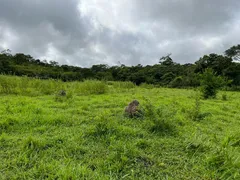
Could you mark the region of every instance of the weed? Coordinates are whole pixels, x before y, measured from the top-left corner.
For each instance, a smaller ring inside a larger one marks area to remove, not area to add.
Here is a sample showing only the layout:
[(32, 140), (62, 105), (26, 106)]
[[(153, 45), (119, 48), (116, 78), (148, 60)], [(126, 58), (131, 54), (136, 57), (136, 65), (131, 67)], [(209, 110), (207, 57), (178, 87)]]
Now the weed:
[(211, 113), (207, 112), (201, 112), (201, 109), (202, 103), (200, 99), (200, 96), (197, 94), (195, 97), (195, 101), (194, 105), (188, 112), (189, 118), (194, 121), (199, 121), (204, 119), (209, 116), (211, 116)]
[(149, 99), (145, 98), (146, 103), (145, 108), (145, 116), (150, 119), (149, 128), (150, 132), (157, 133), (165, 134), (168, 133), (172, 133), (174, 130), (175, 129), (173, 124), (171, 123), (175, 115), (175, 112), (171, 111), (165, 106), (161, 106), (157, 108), (153, 105)]
[(190, 112), (190, 118), (193, 120), (199, 120), (200, 119), (200, 115), (201, 111), (200, 113), (201, 104), (199, 96), (196, 96), (195, 101), (195, 102), (194, 106)]

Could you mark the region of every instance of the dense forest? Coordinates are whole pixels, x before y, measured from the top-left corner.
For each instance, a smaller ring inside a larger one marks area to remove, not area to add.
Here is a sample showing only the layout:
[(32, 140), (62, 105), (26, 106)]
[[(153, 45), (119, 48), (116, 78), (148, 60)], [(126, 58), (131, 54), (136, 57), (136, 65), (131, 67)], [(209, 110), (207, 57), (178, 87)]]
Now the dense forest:
[(112, 81), (130, 81), (138, 85), (144, 83), (170, 87), (195, 87), (199, 85), (199, 75), (207, 68), (211, 68), (217, 75), (225, 77), (231, 81), (231, 86), (234, 87), (240, 86), (240, 45), (236, 45), (226, 50), (223, 55), (213, 53), (202, 57), (197, 61), (195, 63), (181, 64), (174, 62), (170, 54), (159, 59), (159, 64), (143, 66), (139, 64), (135, 66), (130, 67), (123, 64), (116, 66), (109, 67), (108, 65), (104, 64), (94, 65), (89, 68), (85, 68), (67, 65), (60, 65), (55, 61), (50, 61), (35, 59), (32, 56), (19, 53), (12, 55), (10, 50), (5, 50), (0, 53), (0, 73), (3, 74), (34, 77), (44, 79), (60, 79), (64, 81), (81, 81), (85, 79), (94, 79)]

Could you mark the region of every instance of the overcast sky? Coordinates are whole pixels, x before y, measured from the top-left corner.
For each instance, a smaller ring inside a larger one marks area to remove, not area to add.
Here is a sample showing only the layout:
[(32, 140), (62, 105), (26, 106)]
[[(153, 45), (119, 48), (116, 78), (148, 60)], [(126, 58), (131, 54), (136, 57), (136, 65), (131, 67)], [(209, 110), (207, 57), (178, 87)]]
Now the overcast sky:
[(153, 64), (158, 63), (158, 59), (163, 56), (172, 53), (172, 57), (175, 62), (184, 63), (193, 63), (202, 56), (213, 52), (217, 53), (221, 53), (233, 45), (240, 44), (240, 0), (0, 0), (0, 50), (7, 49), (11, 49), (13, 53), (20, 52), (32, 55), (35, 58), (51, 60), (57, 61), (61, 64), (67, 64), (88, 67), (94, 64), (102, 64), (115, 65), (119, 62), (126, 65), (147, 64)]

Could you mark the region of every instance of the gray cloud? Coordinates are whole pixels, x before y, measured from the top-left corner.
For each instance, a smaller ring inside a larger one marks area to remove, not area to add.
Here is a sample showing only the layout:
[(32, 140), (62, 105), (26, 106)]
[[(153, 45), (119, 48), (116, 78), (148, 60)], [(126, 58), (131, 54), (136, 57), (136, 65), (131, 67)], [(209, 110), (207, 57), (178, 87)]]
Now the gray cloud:
[(181, 32), (184, 31), (187, 33), (194, 33), (204, 34), (202, 33), (211, 34), (215, 34), (224, 31), (228, 24), (232, 19), (240, 6), (240, 2), (235, 0), (231, 0), (227, 1), (223, 0), (187, 0), (167, 0), (169, 1), (161, 0), (152, 0), (151, 2), (147, 0), (141, 0), (142, 3), (137, 3), (140, 1), (135, 0), (138, 7), (137, 14), (140, 10), (142, 12), (140, 16), (135, 16), (146, 21), (150, 21), (157, 20), (164, 23), (169, 24), (171, 27), (176, 28)]
[(194, 62), (201, 56), (205, 54), (214, 52), (221, 53), (231, 46), (239, 43), (240, 39), (239, 31), (240, 13), (237, 12), (240, 7), (240, 1), (232, 0), (180, 0), (116, 0), (112, 1), (104, 0), (33, 0), (0, 0), (0, 49), (4, 49), (8, 48), (16, 52), (22, 52), (30, 54), (36, 58), (52, 60), (58, 61), (62, 64), (67, 64), (83, 66), (90, 66), (94, 64), (103, 63), (111, 65), (117, 64), (118, 61), (128, 65), (134, 65), (140, 63), (144, 65), (158, 63), (158, 58), (171, 52), (175, 61), (182, 63)]

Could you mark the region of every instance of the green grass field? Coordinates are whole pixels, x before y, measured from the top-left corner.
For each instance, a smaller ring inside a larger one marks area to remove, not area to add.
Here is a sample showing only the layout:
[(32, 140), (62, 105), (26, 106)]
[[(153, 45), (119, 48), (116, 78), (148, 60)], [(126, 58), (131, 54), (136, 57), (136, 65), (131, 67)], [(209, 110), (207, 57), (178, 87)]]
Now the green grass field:
[[(219, 92), (216, 99), (204, 100), (200, 99), (198, 92), (194, 90), (178, 89), (156, 88), (149, 86), (136, 87), (130, 83), (88, 81), (80, 83), (78, 82), (66, 83), (50, 80), (37, 80), (26, 78), (0, 76), (0, 179), (100, 179), (191, 179), (240, 179), (240, 92)], [(132, 99), (137, 99), (140, 103), (141, 108), (144, 112), (143, 116), (138, 118), (129, 118), (123, 115), (124, 109)], [(66, 89), (67, 96), (62, 97), (57, 94), (60, 89)]]

